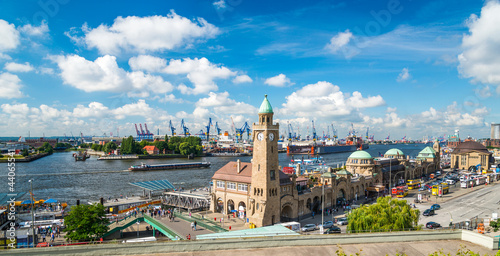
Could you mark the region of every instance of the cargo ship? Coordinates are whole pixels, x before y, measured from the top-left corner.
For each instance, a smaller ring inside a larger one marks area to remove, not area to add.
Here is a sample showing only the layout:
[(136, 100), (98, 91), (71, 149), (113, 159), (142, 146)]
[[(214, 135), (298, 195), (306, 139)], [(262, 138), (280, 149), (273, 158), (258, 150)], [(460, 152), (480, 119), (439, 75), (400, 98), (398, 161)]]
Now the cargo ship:
[(347, 137), (345, 144), (342, 144), (334, 142), (330, 143), (324, 142), (319, 142), (313, 141), (300, 144), (291, 144), (287, 145), (287, 154), (308, 154), (312, 155), (319, 154), (326, 154), (346, 152), (350, 152), (358, 150), (364, 150), (369, 148), (368, 143), (363, 143), (363, 140), (361, 138), (351, 137)]
[(159, 170), (165, 170), (178, 169), (199, 168), (206, 168), (210, 167), (211, 163), (209, 162), (196, 162), (192, 163), (180, 163), (168, 164), (152, 165), (148, 165), (143, 163), (140, 165), (136, 166), (132, 166), (128, 169), (131, 171), (138, 171)]

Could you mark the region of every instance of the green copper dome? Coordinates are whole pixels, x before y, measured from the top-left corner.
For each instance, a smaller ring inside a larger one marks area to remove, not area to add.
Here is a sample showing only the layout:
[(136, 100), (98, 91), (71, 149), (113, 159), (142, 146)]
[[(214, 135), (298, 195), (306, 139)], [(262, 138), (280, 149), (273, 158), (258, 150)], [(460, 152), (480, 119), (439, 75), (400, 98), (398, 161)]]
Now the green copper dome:
[(361, 150), (357, 150), (359, 151), (356, 151), (349, 156), (349, 158), (358, 159), (371, 159), (372, 157), (368, 152)]
[(267, 95), (265, 95), (265, 98), (260, 107), (259, 112), (260, 113), (273, 113), (273, 110), (271, 105), (267, 98)]
[(387, 155), (397, 155), (404, 156), (404, 153), (400, 150), (396, 148), (394, 148), (389, 150), (384, 154)]

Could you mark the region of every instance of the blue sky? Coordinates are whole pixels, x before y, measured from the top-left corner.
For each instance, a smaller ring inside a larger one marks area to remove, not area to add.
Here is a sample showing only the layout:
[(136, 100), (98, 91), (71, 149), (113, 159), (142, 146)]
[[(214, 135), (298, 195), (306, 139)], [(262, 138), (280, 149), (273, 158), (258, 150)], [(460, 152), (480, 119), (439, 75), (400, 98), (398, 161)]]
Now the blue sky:
[(231, 130), (231, 116), (237, 128), (255, 121), (258, 107), (267, 93), (283, 132), (288, 122), (305, 136), (314, 119), (318, 133), (327, 132), (327, 125), (335, 126), (340, 136), (344, 136), (352, 123), (363, 134), (368, 126), (376, 139), (409, 137), (417, 140), (425, 136), (442, 136), (460, 130), (461, 137), (489, 138), (489, 123), (499, 122), (500, 68), (500, 7), (499, 1), (415, 1), (403, 0), (373, 1), (256, 1), (234, 0), (200, 1), (146, 1), (140, 4), (135, 1), (95, 1), (48, 0), (39, 2), (23, 1), (5, 1), (0, 4), (0, 121), (0, 136), (47, 136), (67, 134), (101, 135), (110, 133), (124, 135), (135, 134), (134, 123), (147, 123), (150, 130), (166, 134), (170, 120), (180, 130), (181, 118), (195, 135), (206, 125), (209, 117), (224, 130)]

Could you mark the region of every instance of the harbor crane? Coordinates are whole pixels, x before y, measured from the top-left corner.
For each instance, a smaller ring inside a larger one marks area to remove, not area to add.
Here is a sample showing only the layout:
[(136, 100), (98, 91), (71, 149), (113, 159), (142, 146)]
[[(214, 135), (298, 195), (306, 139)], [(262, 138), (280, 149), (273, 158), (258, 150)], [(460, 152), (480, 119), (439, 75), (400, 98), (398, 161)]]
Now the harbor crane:
[(292, 126), (288, 121), (287, 129), (288, 127), (288, 141), (292, 141), (293, 140), (295, 136), (292, 136), (293, 132), (293, 130)]
[(240, 140), (242, 140), (243, 135), (246, 131), (247, 135), (247, 139), (251, 138), (250, 137), (250, 131), (251, 133), (250, 127), (246, 121), (243, 126), (241, 128), (237, 129), (236, 130), (236, 137)]
[(215, 128), (217, 132), (218, 137), (220, 134), (221, 136), (221, 128), (219, 128), (218, 123), (219, 122), (216, 122), (215, 127)]
[(142, 126), (142, 124), (139, 124), (140, 131), (137, 127), (137, 124), (135, 124), (134, 123), (137, 135), (137, 136), (139, 139), (140, 140), (147, 139), (151, 139), (153, 138), (153, 134), (148, 130), (147, 125), (145, 122), (146, 133), (143, 129)]
[(365, 137), (368, 141), (369, 137), (369, 127), (367, 127), (366, 136)]
[(181, 121), (181, 127), (183, 131), (184, 136), (188, 136), (190, 135), (189, 130), (185, 125), (183, 118)]
[(209, 121), (206, 127), (207, 131), (205, 135), (206, 135), (206, 140), (209, 141), (210, 132), (210, 128), (212, 125), (212, 121), (210, 117), (209, 116)]
[(312, 127), (313, 141), (316, 141), (317, 139), (316, 128), (315, 130), (314, 120), (312, 120)]
[(170, 136), (174, 136), (177, 134), (175, 132), (176, 128), (172, 125), (172, 121), (170, 119), (169, 126), (170, 130), (171, 128), (171, 133), (172, 135)]

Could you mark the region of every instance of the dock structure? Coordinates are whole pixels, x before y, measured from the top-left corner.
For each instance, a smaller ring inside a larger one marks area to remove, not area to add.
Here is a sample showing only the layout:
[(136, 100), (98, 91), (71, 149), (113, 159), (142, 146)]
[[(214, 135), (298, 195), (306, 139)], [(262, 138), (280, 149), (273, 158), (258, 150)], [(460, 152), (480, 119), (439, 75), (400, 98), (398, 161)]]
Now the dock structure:
[(164, 195), (163, 204), (188, 210), (202, 210), (210, 208), (210, 195), (208, 192), (204, 191), (187, 192), (183, 191), (173, 191), (171, 192), (166, 192), (162, 195)]

